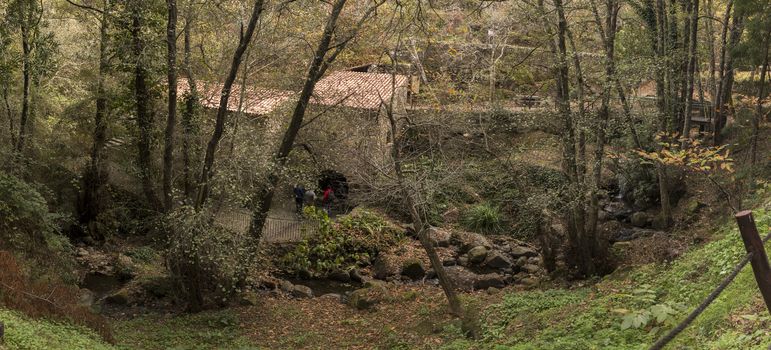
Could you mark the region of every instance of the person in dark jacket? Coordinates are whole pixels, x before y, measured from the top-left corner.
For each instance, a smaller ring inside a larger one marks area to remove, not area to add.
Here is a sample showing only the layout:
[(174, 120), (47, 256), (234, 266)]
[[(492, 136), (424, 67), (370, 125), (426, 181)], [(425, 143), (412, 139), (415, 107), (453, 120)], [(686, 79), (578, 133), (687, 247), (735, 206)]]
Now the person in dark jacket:
[(293, 189), (296, 207), (296, 210), (298, 214), (302, 214), (303, 212), (303, 206), (305, 197), (305, 193), (306, 191), (303, 185), (298, 184)]

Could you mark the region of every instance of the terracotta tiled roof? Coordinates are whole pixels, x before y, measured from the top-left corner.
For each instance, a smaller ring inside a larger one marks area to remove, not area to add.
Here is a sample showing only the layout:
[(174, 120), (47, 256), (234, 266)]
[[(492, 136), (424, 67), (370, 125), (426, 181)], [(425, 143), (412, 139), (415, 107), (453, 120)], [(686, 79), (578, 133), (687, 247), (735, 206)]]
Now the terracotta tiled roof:
[[(263, 115), (267, 114), (292, 97), (294, 93), (290, 91), (286, 91), (246, 87), (244, 95), (245, 96), (242, 108), (243, 113), (254, 115)], [(200, 99), (200, 103), (206, 108), (216, 109), (219, 108), (220, 96), (223, 84), (197, 81), (197, 87)], [(233, 84), (231, 91), (231, 96), (228, 105), (228, 111), (233, 112), (238, 112), (241, 88), (240, 84)], [(177, 91), (180, 98), (189, 92), (190, 88), (187, 79), (179, 79)]]
[[(394, 89), (400, 89), (408, 87), (408, 77), (401, 75), (394, 75), (383, 73), (374, 73), (343, 71), (339, 71), (330, 74), (322, 79), (317, 83), (311, 103), (330, 106), (337, 105), (342, 105), (347, 107), (365, 109), (378, 109), (383, 101), (389, 102)], [(393, 84), (395, 76), (395, 87)]]

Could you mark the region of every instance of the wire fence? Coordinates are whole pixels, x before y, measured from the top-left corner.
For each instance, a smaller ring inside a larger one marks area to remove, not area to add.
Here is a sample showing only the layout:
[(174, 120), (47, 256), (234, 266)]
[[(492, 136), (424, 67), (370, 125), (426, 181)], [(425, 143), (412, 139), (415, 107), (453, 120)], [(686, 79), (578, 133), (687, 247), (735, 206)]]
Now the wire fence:
[[(753, 267), (758, 285), (765, 299), (771, 314), (771, 305), (769, 302), (767, 292), (771, 278), (768, 268), (768, 259), (765, 253), (764, 245), (771, 239), (771, 232), (764, 239), (760, 240), (751, 212), (743, 212), (736, 215), (744, 242), (748, 252), (739, 263), (735, 265), (730, 274), (725, 277), (721, 282), (687, 317), (650, 347), (650, 350), (658, 350), (662, 349), (673, 340), (694, 321), (697, 317), (703, 313), (710, 304), (716, 300), (719, 296), (735, 279), (747, 264), (753, 261)], [(771, 344), (768, 349), (771, 350)]]
[[(270, 243), (289, 242), (298, 242), (318, 232), (319, 223), (313, 220), (298, 217), (294, 218), (290, 218), (272, 217), (267, 217), (263, 228), (261, 241)], [(222, 226), (239, 233), (246, 234), (248, 233), (252, 217), (248, 211), (242, 210), (222, 210), (217, 215), (216, 222)]]

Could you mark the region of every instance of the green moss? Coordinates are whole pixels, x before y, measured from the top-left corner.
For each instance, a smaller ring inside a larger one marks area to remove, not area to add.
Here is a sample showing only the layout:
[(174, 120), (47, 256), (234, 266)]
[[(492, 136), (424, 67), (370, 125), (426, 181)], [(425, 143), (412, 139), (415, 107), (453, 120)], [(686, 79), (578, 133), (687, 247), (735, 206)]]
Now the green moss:
[(0, 346), (1, 349), (31, 349), (39, 350), (54, 349), (58, 350), (81, 349), (113, 349), (112, 346), (102, 341), (98, 335), (89, 329), (69, 324), (61, 323), (40, 319), (31, 319), (13, 311), (0, 309), (0, 320), (5, 324), (5, 347)]

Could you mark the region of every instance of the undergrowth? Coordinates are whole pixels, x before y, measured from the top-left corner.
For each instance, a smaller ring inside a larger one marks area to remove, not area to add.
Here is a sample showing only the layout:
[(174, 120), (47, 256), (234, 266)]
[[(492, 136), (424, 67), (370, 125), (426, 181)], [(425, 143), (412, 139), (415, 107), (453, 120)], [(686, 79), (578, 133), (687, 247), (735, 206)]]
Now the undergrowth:
[[(517, 292), (506, 295), (501, 303), (488, 307), (482, 318), (484, 322), (481, 342), (473, 345), (483, 348), (510, 349), (645, 349), (687, 316), (721, 281), (744, 255), (745, 250), (735, 223), (730, 221), (717, 231), (709, 243), (694, 248), (672, 263), (653, 264), (614, 273), (593, 286), (567, 290)], [(767, 349), (771, 343), (771, 320), (762, 301), (750, 267), (746, 267), (736, 279), (706, 311), (669, 346), (674, 349)], [(771, 202), (767, 202), (754, 212), (760, 232), (771, 232)], [(467, 343), (466, 339), (447, 344), (447, 348), (458, 348)], [(766, 248), (771, 250), (771, 242)]]

